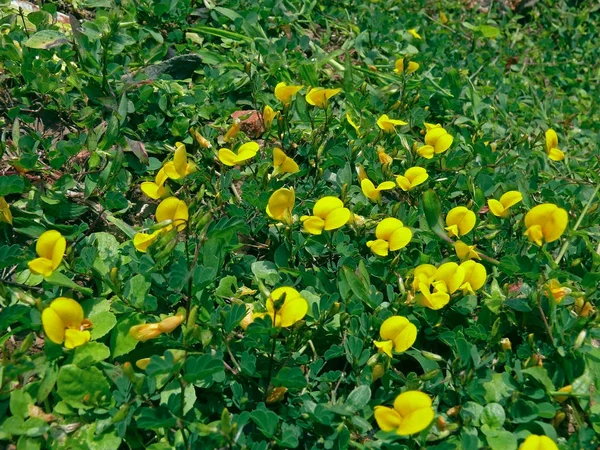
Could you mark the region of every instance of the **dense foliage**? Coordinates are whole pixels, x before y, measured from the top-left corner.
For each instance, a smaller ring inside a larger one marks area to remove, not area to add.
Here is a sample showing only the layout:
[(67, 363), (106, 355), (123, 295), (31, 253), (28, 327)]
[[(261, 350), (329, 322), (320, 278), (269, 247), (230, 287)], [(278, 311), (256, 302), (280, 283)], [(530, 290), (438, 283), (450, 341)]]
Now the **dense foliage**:
[(600, 355), (597, 304), (600, 299), (599, 135), (600, 7), (593, 2), (541, 0), (512, 10), (502, 2), (467, 6), (461, 1), (235, 1), (148, 0), (44, 2), (39, 11), (25, 11), (0, 0), (0, 317), (2, 364), (0, 371), (0, 441), (20, 449), (59, 448), (117, 449), (219, 448), (396, 449), (592, 449), (600, 445)]

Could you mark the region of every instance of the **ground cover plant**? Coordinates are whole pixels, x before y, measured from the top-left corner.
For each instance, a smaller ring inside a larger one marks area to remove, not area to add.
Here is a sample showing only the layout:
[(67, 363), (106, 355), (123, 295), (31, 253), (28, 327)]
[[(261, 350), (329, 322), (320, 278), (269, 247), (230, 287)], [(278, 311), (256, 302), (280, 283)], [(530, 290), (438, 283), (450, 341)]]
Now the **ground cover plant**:
[(2, 0), (0, 4), (0, 317), (0, 442), (9, 448), (254, 449), (591, 449), (600, 446), (598, 291), (600, 280), (599, 28), (599, 6), (591, 2), (541, 0), (537, 2), (334, 1), (47, 1), (34, 10)]

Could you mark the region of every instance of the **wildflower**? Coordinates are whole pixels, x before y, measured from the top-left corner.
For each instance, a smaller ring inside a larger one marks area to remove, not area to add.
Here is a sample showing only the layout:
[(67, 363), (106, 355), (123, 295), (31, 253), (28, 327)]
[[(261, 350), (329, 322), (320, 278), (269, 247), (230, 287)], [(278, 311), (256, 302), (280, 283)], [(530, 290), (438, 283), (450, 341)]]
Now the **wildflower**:
[(276, 85), (274, 92), (275, 97), (282, 102), (286, 106), (290, 104), (292, 97), (305, 86), (288, 86), (285, 82), (281, 82)]
[(375, 346), (391, 358), (392, 356), (392, 350), (397, 353), (401, 353), (406, 351), (413, 345), (416, 340), (417, 332), (416, 326), (409, 321), (406, 317), (400, 316), (392, 316), (385, 320), (380, 327), (380, 335), (383, 341), (374, 341)]
[(351, 115), (349, 111), (347, 111), (345, 116), (347, 121), (355, 130), (358, 135), (359, 135), (359, 132), (360, 126), (356, 124)]
[(274, 175), (281, 173), (288, 173), (293, 174), (299, 172), (299, 167), (297, 163), (290, 157), (285, 154), (282, 149), (276, 147), (273, 151), (273, 157)]
[(66, 248), (66, 240), (57, 230), (50, 230), (43, 233), (39, 238), (36, 244), (36, 252), (39, 257), (29, 262), (28, 266), (31, 272), (45, 276), (50, 276), (55, 269), (61, 264)]
[[(419, 290), (421, 294), (417, 296), (417, 303), (421, 304), (421, 305), (433, 310), (437, 310), (442, 308), (450, 302), (450, 297), (446, 283), (443, 281), (433, 281), (430, 286), (424, 283), (419, 283)], [(432, 286), (433, 290), (430, 289)]]
[(293, 188), (281, 188), (274, 192), (269, 199), (266, 212), (269, 217), (275, 220), (288, 224), (288, 225), (293, 223), (292, 212), (295, 202), (295, 193)]
[(173, 161), (170, 161), (165, 164), (163, 168), (166, 175), (171, 179), (175, 180), (183, 178), (187, 175), (196, 171), (197, 169), (194, 163), (188, 163), (186, 149), (184, 144), (180, 142), (177, 142)]
[(553, 129), (548, 129), (545, 134), (546, 142), (546, 151), (550, 160), (556, 161), (560, 161), (564, 160), (565, 156), (564, 152), (558, 148), (558, 137), (556, 133)]
[(530, 434), (524, 441), (519, 448), (519, 450), (558, 450), (558, 447), (554, 441), (550, 438), (546, 436), (542, 436)]
[(278, 112), (275, 112), (272, 107), (268, 106), (270, 105), (265, 105), (263, 111), (262, 118), (263, 116), (264, 125), (267, 130), (271, 128), (273, 120), (277, 116)]
[(560, 238), (567, 226), (568, 222), (568, 215), (566, 211), (553, 204), (542, 204), (536, 206), (527, 213), (524, 219), (526, 230), (525, 234), (529, 240), (541, 246), (544, 242), (552, 242)]
[(557, 304), (561, 303), (565, 296), (571, 293), (571, 289), (566, 287), (562, 287), (558, 280), (554, 279), (550, 279), (547, 285), (547, 288), (550, 295), (554, 300)]
[(384, 151), (386, 150), (382, 147), (380, 145), (377, 149), (377, 152), (380, 163), (385, 166), (390, 164), (393, 162), (393, 158)]
[(317, 88), (311, 88), (305, 97), (308, 104), (321, 108), (326, 108), (328, 104), (329, 99), (340, 92), (342, 90), (339, 88), (335, 89)]
[(390, 119), (387, 114), (383, 114), (377, 121), (378, 127), (385, 132), (393, 132), (396, 126), (408, 125), (406, 124), (408, 123), (397, 119)]
[(281, 287), (274, 290), (266, 301), (267, 313), (256, 313), (254, 317), (259, 317), (270, 316), (275, 327), (288, 327), (303, 319), (308, 311), (308, 303), (305, 299), (301, 297), (298, 291), (290, 287)]
[(393, 409), (385, 406), (376, 406), (374, 409), (374, 415), (378, 425), (385, 432), (394, 431), (399, 435), (411, 435), (419, 432), (427, 428), (434, 419), (435, 413), (432, 407), (432, 399), (426, 394), (419, 391), (406, 391), (398, 396), (394, 402)]
[(141, 183), (140, 188), (143, 193), (154, 200), (165, 197), (168, 193), (168, 189), (164, 185), (168, 177), (163, 166), (157, 173), (154, 182), (145, 182)]
[(405, 72), (408, 74), (410, 74), (414, 72), (419, 69), (420, 65), (417, 62), (411, 61), (408, 62), (408, 65), (405, 69), (404, 58), (398, 58), (395, 63), (395, 67), (394, 71), (398, 74)]
[(190, 129), (190, 132), (198, 144), (202, 147), (208, 149), (212, 148), (212, 144), (203, 136), (195, 129), (191, 128), (193, 129)]
[(163, 229), (166, 231), (170, 231), (175, 225), (178, 231), (182, 231), (186, 228), (189, 217), (188, 208), (184, 201), (180, 200), (175, 197), (169, 197), (161, 202), (156, 209), (156, 220), (159, 222), (170, 220), (171, 222)]
[(479, 253), (475, 250), (476, 246), (474, 245), (468, 245), (461, 241), (458, 241), (454, 244), (454, 248), (458, 257), (461, 261), (469, 259), (481, 259)]
[(512, 344), (510, 340), (511, 339), (504, 337), (506, 338), (502, 338), (500, 342), (501, 346), (504, 351), (512, 350)]
[(412, 232), (409, 228), (405, 227), (401, 221), (395, 218), (385, 218), (376, 226), (376, 235), (377, 239), (373, 241), (368, 241), (366, 245), (370, 248), (372, 252), (379, 256), (387, 256), (389, 251), (396, 251), (405, 247), (412, 240)]
[(254, 305), (250, 304), (246, 304), (246, 315), (242, 319), (239, 324), (243, 330), (246, 330), (251, 323), (253, 323), (254, 319), (253, 313)]
[(434, 275), (434, 280), (444, 282), (448, 293), (452, 294), (462, 287), (465, 280), (465, 268), (469, 266), (462, 267), (453, 262), (447, 262), (438, 267)]
[(332, 196), (327, 196), (320, 199), (314, 206), (312, 216), (302, 216), (301, 219), (304, 229), (311, 234), (316, 235), (320, 235), (323, 230), (327, 231), (339, 228), (348, 222), (351, 217), (351, 213), (349, 209), (345, 208), (341, 200)]
[(430, 264), (421, 264), (414, 269), (413, 276), (413, 282), (412, 287), (416, 292), (419, 288), (420, 283), (425, 283), (428, 287), (434, 280), (434, 276), (436, 271), (436, 267)]
[(138, 251), (145, 253), (151, 244), (157, 240), (162, 230), (158, 230), (150, 234), (144, 233), (136, 233), (133, 240), (133, 244)]
[(379, 201), (381, 198), (381, 191), (393, 189), (396, 186), (394, 182), (388, 181), (383, 182), (376, 187), (374, 185), (367, 177), (361, 181), (361, 188), (364, 195), (368, 198), (373, 201)]
[(90, 341), (91, 333), (86, 329), (91, 327), (91, 322), (84, 318), (84, 312), (80, 304), (76, 301), (70, 298), (64, 297), (59, 297), (52, 301), (48, 307), (43, 310), (41, 318), (45, 334), (51, 341), (57, 344), (64, 344), (66, 348), (71, 349), (82, 345)]
[(157, 323), (135, 325), (130, 328), (129, 335), (134, 339), (143, 342), (157, 337), (164, 333), (170, 333), (180, 326), (184, 319), (183, 315), (175, 315), (164, 319)]
[(476, 221), (476, 216), (474, 212), (469, 210), (463, 206), (458, 206), (449, 211), (446, 217), (446, 229), (450, 237), (456, 236), (457, 237), (467, 234), (474, 228)]
[(421, 167), (416, 166), (410, 168), (406, 170), (404, 175), (400, 175), (396, 177), (396, 183), (402, 190), (407, 191), (411, 190), (418, 185), (422, 184), (424, 182), (428, 179), (428, 175), (426, 169)]
[(233, 123), (223, 138), (225, 142), (229, 142), (235, 138), (238, 134), (241, 128), (239, 119), (235, 119)]
[(427, 131), (425, 135), (425, 144), (433, 147), (435, 154), (443, 153), (451, 146), (453, 142), (453, 137), (445, 129), (438, 125), (432, 127), (431, 124), (426, 124), (426, 125)]
[(499, 201), (494, 199), (488, 200), (488, 206), (493, 215), (504, 218), (509, 216), (509, 208), (522, 201), (522, 194), (518, 191), (509, 191), (502, 195)]
[(481, 264), (471, 260), (469, 260), (462, 263), (459, 267), (463, 269), (464, 273), (464, 278), (460, 287), (464, 294), (469, 293), (474, 295), (476, 291), (480, 289), (485, 283), (487, 276), (486, 268)]
[(5, 197), (0, 197), (0, 222), (5, 222), (11, 225), (13, 224), (13, 218), (11, 213), (9, 204), (8, 204), (4, 198)]
[(417, 149), (417, 153), (422, 157), (426, 159), (432, 159), (435, 153), (435, 148), (431, 145), (425, 145), (418, 148)]
[(250, 141), (242, 145), (238, 148), (237, 153), (235, 153), (229, 149), (223, 148), (219, 150), (218, 155), (219, 160), (224, 164), (228, 166), (234, 166), (239, 165), (252, 158), (255, 156), (259, 149), (259, 145), (255, 142)]
[(416, 29), (409, 29), (408, 32), (413, 38), (421, 40), (422, 38), (418, 33)]

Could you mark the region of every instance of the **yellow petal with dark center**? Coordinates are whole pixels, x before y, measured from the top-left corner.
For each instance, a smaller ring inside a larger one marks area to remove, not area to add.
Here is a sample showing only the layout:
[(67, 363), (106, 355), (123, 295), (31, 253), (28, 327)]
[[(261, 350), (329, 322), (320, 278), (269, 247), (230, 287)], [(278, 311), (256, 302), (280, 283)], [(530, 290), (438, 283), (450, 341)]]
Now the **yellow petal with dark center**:
[(338, 208), (330, 212), (325, 219), (324, 230), (328, 231), (339, 228), (346, 224), (350, 219), (352, 215), (349, 209), (345, 208)]
[(57, 312), (51, 308), (45, 308), (43, 311), (41, 316), (43, 328), (46, 335), (51, 341), (57, 344), (63, 344), (64, 338), (65, 326)]
[(45, 258), (37, 258), (28, 262), (28, 267), (32, 273), (39, 274), (45, 276), (50, 276), (54, 270), (53, 267), (52, 260)]
[(390, 251), (395, 251), (404, 248), (411, 241), (412, 237), (412, 232), (409, 228), (405, 227), (401, 227), (393, 232), (389, 239), (389, 247)]
[(387, 432), (396, 430), (402, 421), (402, 417), (393, 409), (388, 407), (382, 406), (376, 406), (374, 409), (374, 416), (377, 423), (380, 429)]
[(65, 329), (65, 340), (64, 344), (66, 348), (72, 349), (85, 344), (90, 341), (91, 335), (90, 331), (86, 330), (82, 331), (73, 329)]

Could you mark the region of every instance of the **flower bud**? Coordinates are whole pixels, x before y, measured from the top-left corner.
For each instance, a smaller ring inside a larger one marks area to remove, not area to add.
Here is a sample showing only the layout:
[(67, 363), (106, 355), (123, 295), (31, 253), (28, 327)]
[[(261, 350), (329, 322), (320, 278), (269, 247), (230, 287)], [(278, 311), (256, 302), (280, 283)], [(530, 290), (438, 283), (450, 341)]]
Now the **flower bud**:
[(133, 339), (144, 342), (144, 341), (158, 337), (162, 332), (159, 327), (159, 324), (155, 323), (151, 324), (143, 324), (132, 326), (129, 331), (129, 334)]
[(266, 403), (269, 404), (275, 403), (280, 401), (283, 400), (284, 396), (287, 391), (287, 388), (283, 387), (273, 387), (271, 386), (268, 390), (268, 394), (267, 396)]
[(372, 367), (372, 378), (373, 382), (374, 382), (380, 378), (385, 374), (385, 368), (383, 364), (379, 363)]
[(500, 342), (501, 346), (504, 351), (511, 350), (512, 350), (512, 346), (511, 342), (509, 338), (502, 338)]
[(574, 345), (573, 349), (576, 350), (582, 346), (585, 340), (587, 335), (587, 331), (586, 330), (582, 330), (577, 337)]
[(566, 417), (566, 416), (565, 412), (561, 411), (558, 411), (552, 421), (552, 426), (553, 424), (554, 428), (558, 428), (561, 423), (563, 422)]
[(246, 308), (246, 314), (239, 324), (243, 330), (246, 330), (249, 325), (254, 322), (253, 311), (253, 305), (247, 303)]
[[(572, 391), (572, 385), (568, 385), (559, 389), (558, 392), (569, 393), (573, 392)], [(567, 400), (568, 396), (557, 396), (559, 395), (555, 396), (555, 400), (560, 403), (565, 402), (563, 401)]]
[(137, 360), (136, 363), (135, 363), (138, 368), (142, 370), (146, 370), (150, 362), (150, 358), (144, 358)]
[(445, 431), (447, 427), (447, 425), (446, 421), (442, 416), (438, 416), (437, 423), (437, 428), (441, 431)]
[(180, 315), (175, 315), (177, 316), (172, 316), (162, 320), (158, 325), (160, 332), (165, 333), (170, 333), (180, 326), (184, 319), (184, 316)]
[(422, 350), (421, 352), (424, 357), (432, 361), (442, 361), (443, 359), (443, 357), (437, 354), (429, 352)]

